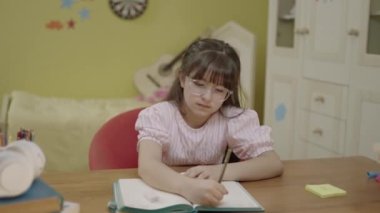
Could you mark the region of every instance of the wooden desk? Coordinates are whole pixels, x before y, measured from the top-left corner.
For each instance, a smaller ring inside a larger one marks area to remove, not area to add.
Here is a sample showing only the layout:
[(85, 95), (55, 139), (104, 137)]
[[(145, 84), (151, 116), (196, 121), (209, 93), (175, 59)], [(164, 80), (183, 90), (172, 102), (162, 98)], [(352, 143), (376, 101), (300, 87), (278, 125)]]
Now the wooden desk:
[[(241, 184), (266, 208), (266, 212), (296, 213), (315, 212), (334, 212), (332, 213), (342, 212), (346, 213), (353, 212), (361, 212), (365, 213), (374, 212), (380, 212), (380, 184), (373, 180), (368, 180), (366, 171), (380, 171), (380, 165), (374, 161), (364, 157), (347, 157), (343, 158), (338, 158), (284, 161), (285, 168), (283, 176), (271, 179), (253, 182), (245, 182)], [(89, 172), (55, 173), (52, 172), (43, 174), (43, 179), (49, 183), (64, 195), (66, 200), (72, 201), (80, 203), (81, 213), (100, 212), (107, 212), (106, 204), (112, 197), (112, 183), (119, 178), (126, 178), (137, 177), (136, 169), (126, 169), (124, 170), (116, 170)], [(323, 183), (329, 183), (345, 189), (348, 194), (342, 197), (328, 198), (322, 199), (304, 190), (305, 184), (321, 184)]]

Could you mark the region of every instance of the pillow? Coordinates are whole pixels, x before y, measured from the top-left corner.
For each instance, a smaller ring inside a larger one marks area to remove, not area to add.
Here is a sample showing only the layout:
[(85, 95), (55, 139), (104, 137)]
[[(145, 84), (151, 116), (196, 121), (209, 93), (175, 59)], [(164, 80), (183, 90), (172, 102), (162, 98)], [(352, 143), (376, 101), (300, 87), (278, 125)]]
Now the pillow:
[(41, 148), (45, 154), (47, 159), (46, 170), (68, 171), (71, 170), (88, 170), (88, 156), (89, 146), (93, 136), (98, 129), (109, 119), (122, 112), (141, 107), (149, 106), (148, 102), (139, 100), (136, 98), (114, 99), (87, 99), (81, 100), (65, 98), (45, 97), (21, 91), (15, 91), (11, 93), (11, 103), (8, 112), (8, 135), (14, 137), (9, 140), (15, 140), (16, 135), (20, 128), (32, 129), (34, 133), (34, 140)]

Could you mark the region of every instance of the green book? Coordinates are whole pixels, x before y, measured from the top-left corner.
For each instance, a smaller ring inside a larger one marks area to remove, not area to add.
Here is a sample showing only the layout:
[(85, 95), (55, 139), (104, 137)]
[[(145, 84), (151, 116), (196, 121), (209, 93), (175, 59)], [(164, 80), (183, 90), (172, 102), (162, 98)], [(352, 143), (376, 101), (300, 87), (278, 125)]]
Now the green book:
[(33, 182), (29, 189), (24, 193), (18, 196), (5, 198), (0, 198), (0, 212), (26, 212), (30, 213), (58, 212), (62, 209), (63, 202), (64, 200), (61, 194), (59, 193), (53, 188), (41, 179), (37, 177)]
[(228, 192), (218, 206), (213, 207), (209, 207), (193, 204), (181, 196), (175, 194), (162, 191), (152, 188), (139, 178), (133, 178), (129, 179), (120, 179), (113, 184), (114, 204), (117, 212), (141, 213), (156, 212), (154, 213), (175, 212), (177, 213), (182, 212), (262, 212), (265, 210), (250, 193), (244, 189), (239, 182), (231, 181), (223, 181), (222, 184), (227, 188)]

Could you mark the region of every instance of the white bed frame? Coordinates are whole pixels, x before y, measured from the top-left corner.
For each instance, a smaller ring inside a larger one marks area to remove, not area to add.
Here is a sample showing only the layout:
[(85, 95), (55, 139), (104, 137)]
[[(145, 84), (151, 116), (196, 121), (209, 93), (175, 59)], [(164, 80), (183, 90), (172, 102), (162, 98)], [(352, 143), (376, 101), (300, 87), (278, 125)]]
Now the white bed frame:
[(9, 95), (4, 95), (2, 100), (2, 104), (0, 110), (0, 131), (3, 135), (5, 140), (7, 139), (7, 115), (11, 100)]

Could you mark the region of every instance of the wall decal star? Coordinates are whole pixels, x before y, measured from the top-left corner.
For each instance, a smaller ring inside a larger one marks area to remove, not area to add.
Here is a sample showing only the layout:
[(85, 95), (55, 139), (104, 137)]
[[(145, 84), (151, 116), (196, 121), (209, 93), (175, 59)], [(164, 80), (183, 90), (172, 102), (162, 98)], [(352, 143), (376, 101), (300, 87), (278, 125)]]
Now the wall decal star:
[(74, 0), (61, 0), (62, 5), (60, 6), (63, 8), (71, 8), (74, 3)]
[(82, 8), (79, 12), (79, 13), (81, 20), (89, 19), (90, 15), (90, 11), (86, 8)]
[(70, 19), (67, 23), (69, 29), (74, 29), (75, 27), (75, 21), (71, 19), (71, 21)]

